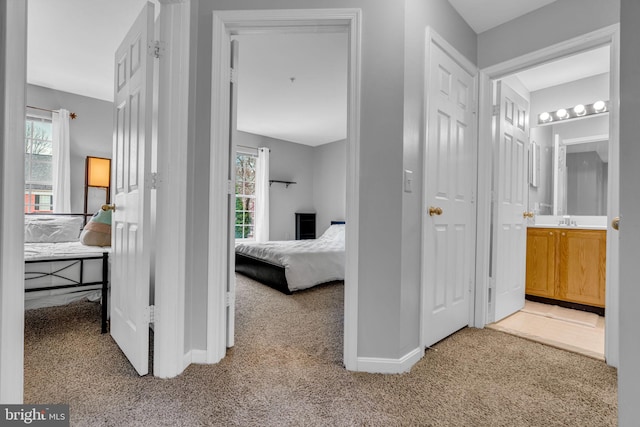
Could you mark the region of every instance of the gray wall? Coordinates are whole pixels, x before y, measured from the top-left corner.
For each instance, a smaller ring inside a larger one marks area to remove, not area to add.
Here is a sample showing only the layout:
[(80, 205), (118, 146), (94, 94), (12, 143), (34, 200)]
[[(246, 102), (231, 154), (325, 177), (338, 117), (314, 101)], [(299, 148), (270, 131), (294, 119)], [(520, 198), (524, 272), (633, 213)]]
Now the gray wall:
[(293, 240), (295, 236), (295, 212), (316, 212), (317, 236), (328, 228), (331, 220), (345, 220), (346, 184), (346, 146), (344, 140), (313, 147), (245, 132), (238, 132), (237, 144), (252, 148), (263, 147), (270, 147), (270, 179), (297, 182), (287, 188), (284, 184), (273, 183), (270, 188), (270, 240)]
[(481, 69), (552, 45), (619, 22), (620, 18), (620, 0), (559, 0), (546, 6), (531, 12), (525, 15), (482, 33), (478, 37), (478, 63)]
[(313, 197), (315, 210), (317, 214), (316, 221), (317, 236), (321, 235), (329, 226), (332, 220), (345, 220), (346, 188), (346, 141), (342, 140), (313, 148)]
[[(111, 158), (113, 131), (113, 103), (97, 99), (28, 84), (27, 89), (27, 105), (54, 110), (62, 108), (66, 109), (77, 114), (77, 118), (70, 121), (70, 157), (71, 167), (70, 171), (71, 187), (71, 212), (84, 212), (85, 156), (94, 156)], [(90, 194), (95, 198), (106, 197), (105, 191), (100, 189), (94, 189)], [(36, 109), (33, 113), (39, 113)]]
[(193, 214), (188, 240), (192, 243), (191, 264), (187, 282), (189, 297), (192, 305), (186, 309), (192, 314), (191, 323), (186, 325), (191, 335), (186, 348), (204, 348), (206, 343), (206, 302), (208, 204), (200, 195), (208, 194), (209, 167), (212, 10), (315, 8), (359, 8), (363, 11), (360, 146), (360, 215), (355, 226), (359, 228), (358, 356), (398, 358), (417, 347), (419, 342), (419, 298), (421, 194), (420, 185), (411, 195), (402, 192), (403, 168), (416, 170), (416, 183), (421, 179), (419, 142), (422, 129), (422, 74), (424, 66), (424, 35), (427, 24), (434, 25), (449, 41), (471, 59), (475, 61), (476, 43), (475, 35), (456, 13), (446, 0), (392, 2), (379, 0), (215, 0), (202, 0), (193, 6), (192, 87), (193, 102), (191, 112), (193, 134), (190, 139), (190, 210)]
[(315, 212), (313, 197), (314, 192), (313, 147), (303, 145), (239, 131), (237, 144), (252, 147), (270, 147), (270, 179), (297, 182), (287, 187), (283, 184), (275, 183), (270, 186), (270, 213), (270, 240), (292, 240), (295, 236), (295, 212)]
[(640, 406), (637, 398), (640, 394), (640, 340), (637, 339), (638, 309), (640, 302), (640, 287), (637, 282), (640, 275), (640, 265), (637, 261), (638, 245), (640, 238), (640, 202), (638, 196), (638, 166), (640, 162), (640, 145), (637, 140), (640, 133), (640, 121), (637, 116), (640, 109), (640, 86), (638, 82), (640, 75), (640, 30), (638, 26), (640, 19), (640, 3), (636, 0), (621, 0), (621, 42), (620, 79), (621, 90), (620, 109), (620, 214), (622, 218), (620, 237), (620, 285), (619, 292), (620, 357), (618, 373), (618, 424), (623, 427), (636, 425), (640, 415)]

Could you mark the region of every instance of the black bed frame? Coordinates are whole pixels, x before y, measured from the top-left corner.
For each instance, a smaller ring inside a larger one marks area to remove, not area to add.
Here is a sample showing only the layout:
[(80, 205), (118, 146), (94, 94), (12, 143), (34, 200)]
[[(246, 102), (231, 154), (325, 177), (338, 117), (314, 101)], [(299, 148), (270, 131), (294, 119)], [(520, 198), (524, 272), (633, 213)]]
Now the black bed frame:
[[(67, 289), (99, 284), (102, 285), (101, 292), (101, 333), (107, 333), (107, 321), (108, 309), (107, 305), (108, 297), (108, 252), (104, 252), (100, 255), (69, 258), (65, 257), (42, 260), (25, 260), (26, 263), (70, 262), (69, 263), (53, 272), (30, 272), (26, 273), (34, 276), (25, 277), (26, 281), (48, 276), (54, 276), (72, 282), (67, 284), (53, 286), (25, 289), (25, 292), (30, 292), (59, 289)], [(102, 259), (102, 281), (84, 282), (84, 260)], [(78, 280), (66, 277), (60, 273), (78, 264), (80, 265), (80, 271)]]
[[(109, 252), (104, 252), (100, 255), (96, 255), (72, 257), (63, 257), (40, 260), (25, 260), (26, 264), (57, 262), (69, 262), (68, 264), (52, 272), (26, 272), (33, 276), (25, 277), (25, 280), (32, 280), (43, 277), (50, 276), (56, 277), (71, 282), (67, 284), (52, 286), (25, 289), (25, 292), (32, 292), (59, 289), (69, 289), (98, 284), (102, 285), (101, 292), (101, 334), (107, 333), (108, 315), (108, 291), (109, 287), (108, 276)], [(102, 259), (102, 274), (101, 281), (84, 282), (84, 260), (94, 260), (96, 259)], [(59, 274), (77, 264), (81, 265), (78, 280), (73, 279)], [(93, 214), (74, 214), (52, 213), (35, 213), (32, 215), (49, 215), (72, 216), (84, 216), (86, 223), (86, 218)]]
[[(265, 261), (260, 259), (245, 255), (236, 253), (235, 256), (235, 271), (262, 283), (288, 295), (293, 294), (289, 289), (285, 274), (285, 267)], [(345, 224), (345, 221), (331, 221), (331, 225), (338, 224)]]

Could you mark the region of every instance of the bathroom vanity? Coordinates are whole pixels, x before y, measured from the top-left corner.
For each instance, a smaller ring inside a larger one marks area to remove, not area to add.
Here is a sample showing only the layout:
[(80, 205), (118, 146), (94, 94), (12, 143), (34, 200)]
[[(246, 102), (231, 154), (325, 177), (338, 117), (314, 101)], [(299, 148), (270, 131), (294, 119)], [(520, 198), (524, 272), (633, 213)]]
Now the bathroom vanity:
[(526, 294), (531, 296), (601, 308), (605, 308), (606, 256), (606, 228), (598, 225), (546, 225), (530, 225), (527, 230), (526, 269)]

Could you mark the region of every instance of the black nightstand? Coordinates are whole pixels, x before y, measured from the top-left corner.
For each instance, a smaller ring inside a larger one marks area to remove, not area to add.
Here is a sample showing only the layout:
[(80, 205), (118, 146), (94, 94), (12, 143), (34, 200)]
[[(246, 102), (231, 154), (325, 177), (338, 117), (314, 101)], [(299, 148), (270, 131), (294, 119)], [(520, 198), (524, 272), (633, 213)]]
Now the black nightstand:
[(310, 239), (316, 239), (316, 213), (295, 213), (295, 222), (296, 226), (295, 231), (295, 240)]

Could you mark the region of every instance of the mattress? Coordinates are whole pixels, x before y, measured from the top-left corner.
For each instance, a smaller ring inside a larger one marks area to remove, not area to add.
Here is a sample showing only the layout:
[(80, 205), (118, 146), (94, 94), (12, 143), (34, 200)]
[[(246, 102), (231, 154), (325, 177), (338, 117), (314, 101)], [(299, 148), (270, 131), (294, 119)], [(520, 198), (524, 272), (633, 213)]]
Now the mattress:
[[(102, 282), (102, 256), (104, 252), (109, 252), (111, 248), (84, 246), (79, 241), (73, 242), (45, 243), (25, 243), (24, 250), (25, 262), (25, 309), (39, 308), (50, 306), (64, 305), (80, 299), (99, 300), (101, 296)], [(89, 284), (68, 288), (55, 288), (59, 286), (68, 286), (78, 282), (81, 277), (83, 283)], [(97, 259), (86, 259), (92, 257), (100, 257)]]
[(273, 241), (262, 243), (240, 243), (236, 245), (236, 253), (272, 264), (284, 267), (288, 287), (290, 291), (306, 289), (319, 284), (339, 280), (344, 280), (345, 262), (344, 224), (335, 224), (330, 227), (319, 239), (287, 241)]

